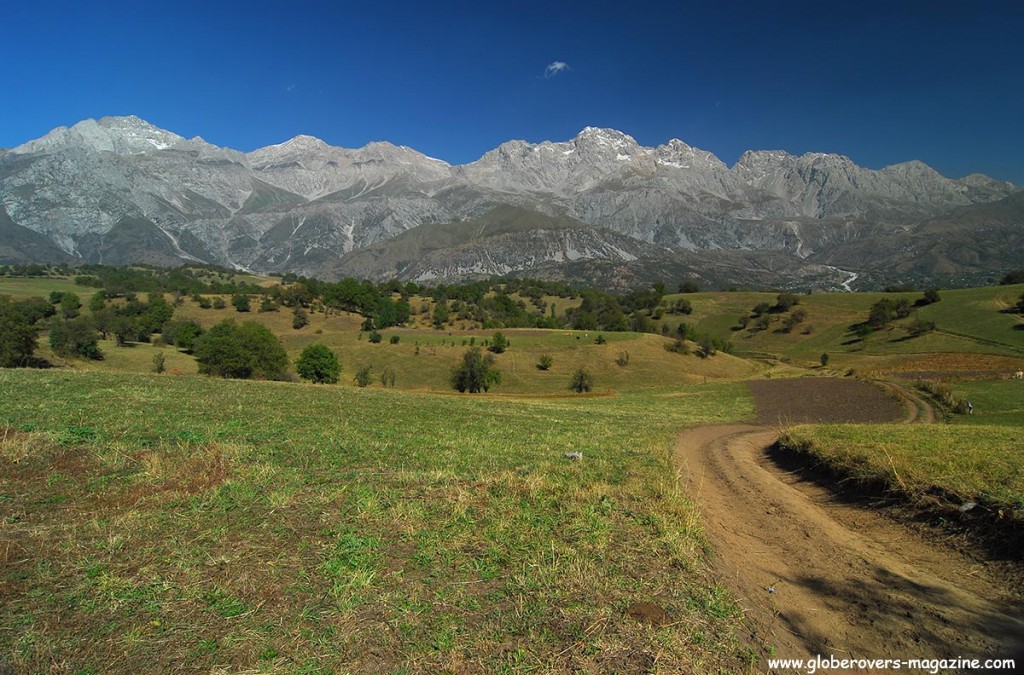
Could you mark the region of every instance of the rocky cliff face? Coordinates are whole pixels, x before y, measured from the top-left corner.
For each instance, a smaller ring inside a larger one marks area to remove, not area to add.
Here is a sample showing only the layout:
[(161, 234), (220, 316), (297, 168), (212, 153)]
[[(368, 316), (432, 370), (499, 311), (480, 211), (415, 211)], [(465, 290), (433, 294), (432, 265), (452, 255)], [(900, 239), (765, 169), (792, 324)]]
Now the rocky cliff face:
[[(486, 219), (497, 207), (512, 206), (535, 214), (533, 227), (519, 227), (501, 239), (476, 240), (477, 253), (431, 250), (431, 264), (413, 265), (426, 280), (493, 274), (580, 263), (567, 257), (571, 249), (587, 260), (615, 261), (622, 251), (640, 259), (671, 251), (772, 251), (811, 264), (840, 257), (850, 267), (867, 265), (865, 243), (881, 235), (899, 238), (932, 221), (1006, 199), (1016, 192), (1012, 186), (978, 174), (951, 181), (918, 161), (870, 171), (839, 155), (811, 153), (798, 157), (777, 151), (748, 151), (731, 169), (710, 153), (675, 140), (653, 149), (616, 130), (588, 128), (566, 142), (507, 142), (470, 164), (456, 166), (389, 143), (373, 143), (355, 150), (334, 147), (307, 135), (247, 154), (182, 137), (134, 117), (107, 117), (53, 130), (44, 137), (0, 153), (0, 195), (13, 241), (0, 248), (8, 262), (31, 258), (34, 251), (86, 261), (106, 263), (204, 261), (260, 271), (292, 271), (330, 276), (357, 269), (369, 277), (388, 272), (341, 260), (420, 226)], [(545, 217), (603, 228), (600, 234), (574, 228), (567, 245), (565, 228), (551, 228)], [(629, 245), (604, 246), (616, 234), (634, 241)], [(638, 253), (630, 246), (648, 245)]]

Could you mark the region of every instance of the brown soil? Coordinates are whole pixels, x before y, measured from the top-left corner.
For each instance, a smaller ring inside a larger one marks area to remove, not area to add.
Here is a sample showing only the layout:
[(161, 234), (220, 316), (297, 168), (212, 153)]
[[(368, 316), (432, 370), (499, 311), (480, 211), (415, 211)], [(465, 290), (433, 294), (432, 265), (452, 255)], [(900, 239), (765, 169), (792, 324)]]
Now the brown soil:
[[(741, 636), (760, 656), (803, 657), (817, 655), (865, 658), (1010, 657), (1024, 646), (1024, 613), (1021, 609), (1021, 589), (1007, 589), (1004, 578), (983, 563), (904, 526), (876, 511), (840, 498), (835, 491), (780, 468), (767, 454), (779, 434), (770, 427), (751, 425), (706, 426), (682, 433), (676, 445), (676, 460), (689, 493), (700, 506), (719, 578), (736, 594), (743, 610), (746, 634)], [(901, 416), (927, 420), (914, 400), (904, 410), (894, 398), (862, 382), (821, 378), (752, 383), (761, 421), (882, 421)]]
[(886, 422), (900, 419), (905, 411), (899, 400), (877, 388), (858, 380), (813, 377), (789, 379), (753, 381), (748, 384), (754, 395), (758, 419), (761, 424), (828, 423), (833, 422)]

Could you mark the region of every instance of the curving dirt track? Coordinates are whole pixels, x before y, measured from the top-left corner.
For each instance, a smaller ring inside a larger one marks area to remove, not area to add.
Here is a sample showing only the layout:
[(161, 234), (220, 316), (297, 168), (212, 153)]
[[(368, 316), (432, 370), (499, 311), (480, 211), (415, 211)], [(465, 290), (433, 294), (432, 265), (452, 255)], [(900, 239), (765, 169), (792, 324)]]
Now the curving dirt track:
[(863, 658), (1009, 658), (1024, 645), (1024, 613), (1020, 606), (1020, 589), (1007, 589), (984, 565), (924, 538), (875, 511), (843, 502), (829, 490), (779, 468), (766, 452), (779, 435), (768, 423), (783, 421), (877, 421), (899, 419), (927, 421), (927, 405), (903, 389), (890, 390), (905, 402), (903, 406), (869, 384), (847, 380), (814, 379), (751, 383), (762, 425), (707, 426), (687, 431), (677, 439), (676, 458), (681, 480), (702, 511), (716, 569), (723, 582), (740, 598), (747, 634), (742, 636), (759, 655), (798, 658), (816, 655)]

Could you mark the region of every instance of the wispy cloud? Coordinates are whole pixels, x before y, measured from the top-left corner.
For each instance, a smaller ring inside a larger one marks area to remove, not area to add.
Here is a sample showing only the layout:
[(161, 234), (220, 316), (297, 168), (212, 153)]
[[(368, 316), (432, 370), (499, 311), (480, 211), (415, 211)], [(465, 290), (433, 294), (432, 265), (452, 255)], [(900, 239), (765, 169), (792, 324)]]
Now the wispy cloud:
[(549, 79), (564, 71), (571, 70), (570, 66), (566, 62), (560, 61), (554, 61), (545, 68), (544, 77), (545, 79)]
[(293, 83), (286, 87), (286, 92), (290, 93), (295, 90), (296, 85)]

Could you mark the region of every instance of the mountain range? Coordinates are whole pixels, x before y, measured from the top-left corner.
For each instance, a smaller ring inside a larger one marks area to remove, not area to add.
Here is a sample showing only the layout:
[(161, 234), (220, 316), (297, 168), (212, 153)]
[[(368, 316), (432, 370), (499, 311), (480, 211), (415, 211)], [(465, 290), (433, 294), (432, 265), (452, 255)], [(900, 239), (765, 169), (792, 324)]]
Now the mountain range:
[(436, 283), (505, 275), (533, 276), (617, 287), (653, 281), (693, 280), (703, 285), (796, 288), (852, 288), (906, 281), (958, 286), (1001, 274), (1024, 260), (1024, 190), (977, 173), (954, 181), (915, 160), (872, 171), (836, 154), (749, 151), (730, 168), (711, 153), (677, 140), (650, 149), (620, 131), (588, 127), (565, 142), (508, 141), (471, 163), (453, 166), (406, 147), (378, 141), (357, 149), (338, 148), (308, 135), (246, 153), (164, 131), (134, 116), (86, 120), (0, 153), (0, 263), (29, 262), (149, 263), (167, 266), (199, 261), (259, 272), (291, 272), (328, 279), (343, 276)]

